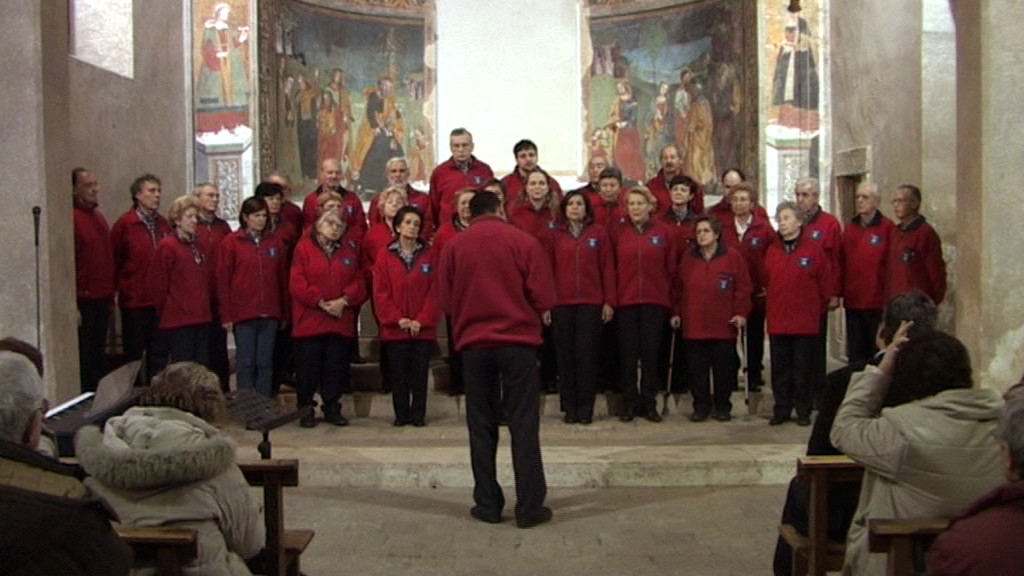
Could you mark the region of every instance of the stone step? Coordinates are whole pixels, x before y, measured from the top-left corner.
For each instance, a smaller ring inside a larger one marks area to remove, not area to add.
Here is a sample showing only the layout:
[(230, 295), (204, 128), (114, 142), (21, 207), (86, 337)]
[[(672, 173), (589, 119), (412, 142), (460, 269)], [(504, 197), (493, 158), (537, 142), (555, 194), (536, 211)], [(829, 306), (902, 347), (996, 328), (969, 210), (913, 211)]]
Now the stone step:
[[(541, 421), (541, 442), (547, 480), (551, 487), (632, 487), (784, 484), (793, 474), (796, 458), (804, 452), (809, 429), (792, 425), (769, 427), (764, 412), (745, 419), (741, 397), (734, 398), (734, 419), (729, 422), (690, 423), (688, 407), (674, 409), (672, 397), (664, 422), (657, 424), (640, 419), (626, 424), (606, 415), (607, 403), (599, 400), (596, 421), (590, 426), (564, 424), (557, 409), (557, 396), (546, 396)], [(357, 417), (351, 399), (345, 401), (345, 412), (352, 417), (350, 426), (340, 428), (322, 423), (310, 430), (293, 423), (270, 432), (274, 458), (299, 458), (302, 486), (402, 488), (463, 488), (472, 486), (467, 431), (460, 398), (431, 394), (427, 427), (393, 427), (389, 395), (373, 395), (367, 416)], [(510, 489), (513, 484), (509, 432), (503, 426), (499, 442), (498, 467), (500, 482)], [(260, 433), (233, 427), (227, 428), (239, 445), (240, 458), (256, 459)]]

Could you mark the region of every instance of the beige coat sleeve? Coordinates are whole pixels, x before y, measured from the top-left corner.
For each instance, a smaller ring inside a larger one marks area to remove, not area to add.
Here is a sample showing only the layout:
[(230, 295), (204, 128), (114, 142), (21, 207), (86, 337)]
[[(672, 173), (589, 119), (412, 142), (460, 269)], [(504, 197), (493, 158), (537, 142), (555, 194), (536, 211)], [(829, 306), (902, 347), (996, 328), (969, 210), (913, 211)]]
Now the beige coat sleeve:
[(841, 451), (877, 474), (890, 479), (895, 479), (910, 444), (899, 429), (889, 420), (881, 416), (881, 407), (892, 380), (873, 366), (868, 366), (864, 371), (853, 375), (847, 393), (835, 419), (830, 435), (831, 442)]

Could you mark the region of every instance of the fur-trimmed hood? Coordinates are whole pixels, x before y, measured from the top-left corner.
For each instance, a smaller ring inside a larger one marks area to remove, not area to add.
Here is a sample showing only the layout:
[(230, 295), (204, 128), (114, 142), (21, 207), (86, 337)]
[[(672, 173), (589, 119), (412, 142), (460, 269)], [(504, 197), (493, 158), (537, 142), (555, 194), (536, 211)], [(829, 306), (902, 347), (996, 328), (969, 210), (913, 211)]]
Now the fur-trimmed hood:
[(177, 409), (166, 407), (134, 407), (117, 417), (109, 419), (103, 431), (94, 426), (81, 428), (76, 437), (76, 454), (83, 469), (101, 483), (114, 488), (129, 490), (142, 490), (171, 485), (187, 484), (211, 478), (224, 472), (235, 463), (235, 445), (228, 437), (200, 418)]

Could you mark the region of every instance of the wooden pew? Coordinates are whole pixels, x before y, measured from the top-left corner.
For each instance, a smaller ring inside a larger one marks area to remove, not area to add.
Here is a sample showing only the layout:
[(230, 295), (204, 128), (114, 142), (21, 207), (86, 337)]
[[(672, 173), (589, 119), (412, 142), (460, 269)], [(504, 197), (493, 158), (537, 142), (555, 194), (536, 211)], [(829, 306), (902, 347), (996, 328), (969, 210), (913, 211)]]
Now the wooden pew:
[(284, 508), (283, 487), (298, 486), (298, 460), (288, 459), (286, 460), (262, 460), (247, 462), (240, 462), (239, 466), (250, 485), (263, 487), (266, 531), (266, 564), (268, 576), (298, 576), (300, 572), (300, 557), (314, 537), (314, 530), (286, 530), (284, 522)]
[(938, 535), (948, 527), (950, 520), (946, 518), (916, 518), (912, 519), (868, 519), (869, 548), (872, 553), (887, 553), (887, 576), (913, 576), (915, 572), (915, 550), (927, 550)]
[(809, 524), (808, 536), (801, 535), (793, 525), (785, 524), (779, 526), (779, 533), (793, 549), (793, 576), (823, 576), (828, 571), (836, 571), (841, 569), (845, 552), (845, 542), (833, 542), (828, 540), (828, 497), (830, 486), (837, 483), (861, 481), (864, 471), (862, 466), (845, 455), (837, 456), (800, 456), (797, 461), (797, 474), (805, 477), (810, 487)]
[(120, 538), (132, 547), (137, 562), (155, 559), (158, 567), (158, 575), (163, 576), (180, 576), (184, 566), (189, 565), (197, 556), (198, 550), (196, 530), (189, 528), (161, 527), (137, 527), (115, 526), (116, 531)]

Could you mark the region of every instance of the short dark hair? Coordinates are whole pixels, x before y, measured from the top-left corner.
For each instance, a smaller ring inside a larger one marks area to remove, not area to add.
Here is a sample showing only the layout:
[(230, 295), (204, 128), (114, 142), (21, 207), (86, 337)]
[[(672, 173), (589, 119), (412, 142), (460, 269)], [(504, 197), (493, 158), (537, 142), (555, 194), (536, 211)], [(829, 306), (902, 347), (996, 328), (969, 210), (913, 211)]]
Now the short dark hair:
[(623, 181), (623, 177), (622, 173), (618, 168), (614, 167), (608, 167), (603, 170), (600, 174), (598, 180), (609, 178), (613, 178), (618, 181), (621, 185)]
[(262, 182), (256, 186), (254, 193), (254, 197), (264, 198), (279, 195), (284, 196), (284, 188), (281, 184), (273, 182)]
[(527, 139), (523, 139), (514, 144), (513, 150), (514, 156), (518, 156), (519, 152), (525, 150), (529, 150), (538, 151), (537, 145), (532, 141)]
[(900, 294), (890, 299), (883, 315), (883, 321), (879, 332), (884, 342), (889, 343), (902, 322), (909, 321), (914, 323), (908, 335), (911, 339), (922, 332), (933, 330), (937, 316), (937, 307), (930, 297), (920, 290), (914, 289), (904, 293)]
[(245, 199), (242, 203), (239, 210), (239, 223), (241, 228), (245, 229), (245, 217), (263, 210), (269, 212), (269, 209), (265, 200), (263, 197), (256, 196), (252, 196)]
[(483, 191), (478, 191), (470, 201), (469, 206), (471, 215), (471, 219), (479, 216), (491, 214), (496, 214), (502, 209), (502, 201), (497, 195), (491, 192)]
[(580, 190), (572, 190), (565, 194), (559, 204), (559, 214), (562, 219), (567, 220), (566, 215), (566, 211), (569, 200), (573, 197), (578, 196), (582, 198), (585, 209), (585, 214), (583, 220), (584, 224), (588, 225), (592, 223), (594, 219), (594, 214), (592, 204), (587, 194), (584, 193)]
[(88, 169), (81, 167), (75, 167), (72, 171), (72, 186), (76, 186), (78, 178), (82, 173), (87, 173)]
[(908, 191), (915, 200), (920, 207), (922, 200), (922, 195), (921, 191), (917, 186), (910, 184), (902, 184), (897, 187), (898, 190), (904, 190)]
[(677, 175), (672, 178), (669, 182), (669, 189), (670, 189), (678, 185), (684, 185), (688, 187), (691, 191), (696, 192), (697, 184), (692, 178), (686, 175)]
[(497, 186), (501, 191), (503, 197), (507, 195), (506, 191), (506, 187), (502, 181), (496, 178), (493, 178), (486, 183), (479, 189), (483, 190), (493, 186)]
[(463, 127), (459, 127), (454, 129), (450, 132), (450, 138), (458, 136), (467, 135), (472, 138), (470, 131)]
[(137, 196), (142, 190), (144, 183), (151, 182), (161, 185), (160, 179), (156, 176), (150, 173), (146, 173), (137, 177), (133, 182), (130, 187), (131, 198), (134, 205)]
[(0, 351), (6, 351), (22, 355), (30, 361), (36, 369), (41, 378), (44, 374), (44, 363), (43, 356), (39, 349), (27, 342), (14, 337), (7, 337), (0, 340)]
[(404, 218), (407, 214), (415, 214), (420, 220), (421, 228), (423, 224), (423, 216), (419, 209), (412, 205), (405, 205), (398, 210), (392, 220), (392, 226), (396, 233), (399, 225), (403, 222)]
[(710, 226), (713, 232), (720, 237), (723, 229), (722, 223), (719, 219), (706, 215), (702, 215), (694, 220), (693, 225), (694, 232), (697, 226), (698, 225), (703, 222), (707, 222)]
[(930, 330), (913, 337), (900, 347), (895, 363), (893, 386), (901, 388), (912, 398), (916, 400), (926, 398), (950, 389), (971, 388), (973, 384), (970, 357), (965, 347), (957, 338), (938, 330)]

